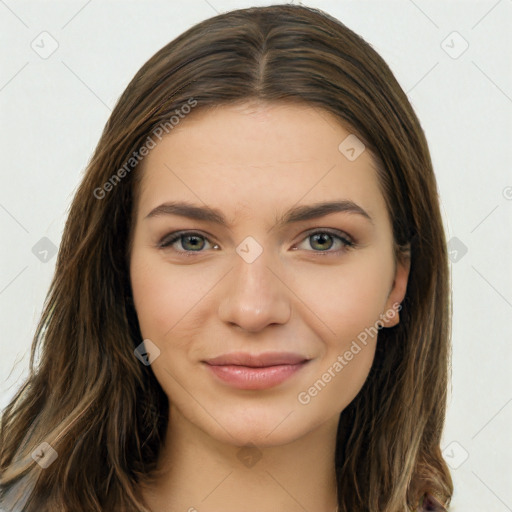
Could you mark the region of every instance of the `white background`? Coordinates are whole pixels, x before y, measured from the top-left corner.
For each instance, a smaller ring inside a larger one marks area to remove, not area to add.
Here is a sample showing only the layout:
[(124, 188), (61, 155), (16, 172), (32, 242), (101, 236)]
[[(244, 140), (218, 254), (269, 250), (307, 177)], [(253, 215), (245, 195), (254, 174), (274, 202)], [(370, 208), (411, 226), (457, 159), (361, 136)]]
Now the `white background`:
[[(448, 238), (457, 237), (452, 266), (454, 311), (452, 383), (442, 446), (456, 485), (452, 511), (512, 512), (511, 463), (512, 390), (510, 372), (512, 364), (512, 236), (512, 57), (512, 0), (448, 1), (401, 0), (395, 1), (312, 1), (305, 4), (326, 10), (368, 41), (386, 60), (413, 104), (427, 136), (436, 173)], [(0, 0), (0, 112), (1, 116), (0, 217), (1, 238), (0, 299), (0, 408), (6, 405), (27, 373), (30, 345), (54, 268), (55, 255), (42, 262), (31, 250), (45, 236), (58, 247), (70, 201), (115, 102), (139, 67), (164, 45), (197, 22), (227, 10), (272, 3), (222, 0), (158, 1), (70, 1), (62, 2)], [(59, 46), (53, 54), (43, 59), (30, 45), (47, 52), (53, 43)]]

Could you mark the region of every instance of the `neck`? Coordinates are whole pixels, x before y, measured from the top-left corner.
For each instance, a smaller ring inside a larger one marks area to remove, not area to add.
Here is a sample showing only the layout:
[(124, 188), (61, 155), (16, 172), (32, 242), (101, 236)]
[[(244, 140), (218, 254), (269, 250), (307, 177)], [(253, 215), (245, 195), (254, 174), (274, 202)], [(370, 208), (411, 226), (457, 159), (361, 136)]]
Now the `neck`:
[(158, 461), (157, 475), (153, 481), (142, 488), (142, 494), (152, 512), (175, 511), (201, 512), (207, 510), (211, 512), (269, 512), (277, 510), (281, 512), (295, 512), (299, 510), (314, 510), (318, 512), (335, 512), (337, 508), (337, 497), (334, 460), (338, 415), (304, 436), (283, 446), (261, 445), (240, 447), (219, 442), (190, 422), (171, 406), (169, 423), (165, 442), (161, 448)]

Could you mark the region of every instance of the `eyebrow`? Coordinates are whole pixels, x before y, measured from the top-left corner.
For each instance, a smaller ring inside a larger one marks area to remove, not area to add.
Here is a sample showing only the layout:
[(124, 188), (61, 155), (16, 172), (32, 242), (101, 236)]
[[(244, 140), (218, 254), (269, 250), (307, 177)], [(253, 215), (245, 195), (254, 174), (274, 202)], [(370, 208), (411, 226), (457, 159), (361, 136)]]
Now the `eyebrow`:
[[(348, 200), (337, 200), (339, 201), (324, 202), (294, 207), (289, 210), (276, 220), (276, 225), (278, 228), (291, 224), (318, 218), (331, 214), (340, 212), (354, 214), (358, 215), (363, 217), (373, 224), (373, 219), (364, 209), (352, 201)], [(164, 215), (175, 215), (184, 217), (195, 220), (205, 221), (220, 225), (224, 227), (228, 227), (228, 222), (222, 212), (218, 209), (206, 206), (199, 206), (187, 202), (177, 201), (163, 203), (153, 209), (146, 217), (146, 219)]]

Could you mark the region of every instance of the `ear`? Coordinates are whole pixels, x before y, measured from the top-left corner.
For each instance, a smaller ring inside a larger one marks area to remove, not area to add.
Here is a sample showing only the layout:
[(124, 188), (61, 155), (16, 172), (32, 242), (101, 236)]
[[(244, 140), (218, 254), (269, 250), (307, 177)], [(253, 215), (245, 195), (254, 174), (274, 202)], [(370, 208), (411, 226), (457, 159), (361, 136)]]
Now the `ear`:
[(401, 309), (400, 304), (404, 299), (406, 292), (411, 263), (410, 250), (410, 245), (400, 248), (396, 259), (395, 270), (395, 274), (392, 286), (387, 299), (385, 308), (381, 316), (383, 327), (393, 327), (399, 323), (399, 310)]

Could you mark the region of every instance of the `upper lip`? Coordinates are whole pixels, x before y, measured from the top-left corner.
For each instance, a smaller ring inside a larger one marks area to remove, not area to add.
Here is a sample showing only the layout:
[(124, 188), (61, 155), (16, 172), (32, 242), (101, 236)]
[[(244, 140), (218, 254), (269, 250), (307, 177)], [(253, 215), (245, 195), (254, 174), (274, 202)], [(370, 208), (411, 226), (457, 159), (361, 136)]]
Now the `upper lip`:
[(237, 352), (235, 353), (226, 354), (204, 361), (208, 364), (216, 366), (233, 365), (252, 367), (264, 367), (282, 365), (289, 365), (298, 364), (307, 361), (308, 358), (296, 353), (282, 352), (270, 352), (259, 354), (253, 354)]

